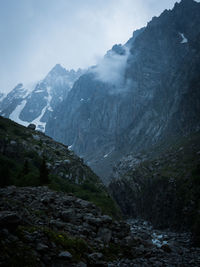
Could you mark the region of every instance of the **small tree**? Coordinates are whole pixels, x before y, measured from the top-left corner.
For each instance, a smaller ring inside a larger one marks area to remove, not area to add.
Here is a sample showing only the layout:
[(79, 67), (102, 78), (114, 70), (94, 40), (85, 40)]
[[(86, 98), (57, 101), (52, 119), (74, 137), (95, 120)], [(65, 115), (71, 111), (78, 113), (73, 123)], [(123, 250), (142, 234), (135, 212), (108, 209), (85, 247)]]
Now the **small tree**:
[(41, 185), (48, 184), (49, 182), (49, 171), (46, 164), (46, 161), (43, 157), (42, 163), (39, 170), (40, 174), (39, 172), (39, 180), (41, 184)]

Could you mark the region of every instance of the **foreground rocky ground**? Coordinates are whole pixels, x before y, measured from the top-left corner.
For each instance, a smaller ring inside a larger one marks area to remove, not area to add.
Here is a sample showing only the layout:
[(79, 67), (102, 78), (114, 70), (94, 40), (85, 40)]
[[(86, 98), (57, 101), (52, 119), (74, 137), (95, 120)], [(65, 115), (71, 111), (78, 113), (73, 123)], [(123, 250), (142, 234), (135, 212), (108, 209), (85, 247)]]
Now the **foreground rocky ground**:
[(137, 221), (121, 222), (114, 221), (111, 217), (102, 214), (100, 210), (94, 204), (77, 198), (71, 194), (58, 193), (50, 190), (46, 187), (20, 187), (12, 186), (0, 189), (0, 266), (50, 266), (54, 267), (67, 266), (114, 266), (199, 266), (200, 262), (200, 251), (196, 248), (190, 248), (187, 234), (180, 236), (176, 234), (166, 235), (154, 231), (148, 224), (143, 224)]

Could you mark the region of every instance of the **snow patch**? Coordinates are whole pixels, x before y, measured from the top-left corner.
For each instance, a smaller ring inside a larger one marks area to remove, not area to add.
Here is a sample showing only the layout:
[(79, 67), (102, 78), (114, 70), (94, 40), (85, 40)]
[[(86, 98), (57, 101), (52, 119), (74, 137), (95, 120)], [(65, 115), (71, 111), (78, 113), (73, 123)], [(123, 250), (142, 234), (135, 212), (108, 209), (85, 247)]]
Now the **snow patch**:
[(40, 121), (44, 114), (45, 114), (47, 107), (46, 105), (42, 110), (41, 114), (34, 120), (30, 123), (32, 123), (36, 125), (36, 129), (38, 130), (45, 131), (46, 123), (47, 122), (42, 122)]
[(18, 105), (14, 111), (10, 114), (9, 118), (17, 123), (22, 124), (20, 125), (28, 126), (29, 122), (23, 121), (20, 119), (19, 120), (19, 116), (21, 112), (25, 106), (27, 101), (25, 100), (23, 100), (20, 105)]
[(113, 148), (110, 152), (104, 155), (104, 158), (106, 158), (113, 152)]
[(47, 110), (52, 111), (53, 111), (50, 105), (52, 99), (51, 92), (51, 87), (49, 86), (48, 85), (47, 90), (48, 96), (44, 98), (47, 100), (47, 105), (42, 109), (41, 113), (36, 119), (31, 122), (32, 123), (36, 125), (36, 129), (41, 131), (44, 132), (45, 132), (46, 122), (41, 122), (41, 120)]
[(183, 33), (178, 33), (181, 35), (182, 39), (181, 44), (188, 43), (188, 39), (185, 37)]
[(45, 91), (43, 90), (38, 90), (34, 91), (34, 93), (40, 93)]
[(68, 150), (72, 150), (73, 145), (69, 145), (71, 146), (68, 146)]
[(49, 106), (48, 109), (48, 111), (53, 112), (53, 110), (51, 106)]

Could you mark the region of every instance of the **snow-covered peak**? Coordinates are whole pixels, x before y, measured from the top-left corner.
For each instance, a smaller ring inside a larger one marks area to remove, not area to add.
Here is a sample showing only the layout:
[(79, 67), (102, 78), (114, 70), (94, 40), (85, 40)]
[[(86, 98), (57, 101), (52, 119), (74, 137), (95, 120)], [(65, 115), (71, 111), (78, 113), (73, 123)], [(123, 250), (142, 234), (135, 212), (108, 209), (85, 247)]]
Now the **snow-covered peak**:
[(5, 97), (9, 100), (16, 98), (14, 99), (18, 98), (16, 99), (22, 98), (22, 99), (26, 98), (27, 94), (29, 93), (27, 89), (26, 90), (22, 83), (20, 83), (9, 93), (7, 93), (9, 94)]
[(181, 44), (188, 43), (188, 40), (183, 33), (179, 33), (182, 38)]

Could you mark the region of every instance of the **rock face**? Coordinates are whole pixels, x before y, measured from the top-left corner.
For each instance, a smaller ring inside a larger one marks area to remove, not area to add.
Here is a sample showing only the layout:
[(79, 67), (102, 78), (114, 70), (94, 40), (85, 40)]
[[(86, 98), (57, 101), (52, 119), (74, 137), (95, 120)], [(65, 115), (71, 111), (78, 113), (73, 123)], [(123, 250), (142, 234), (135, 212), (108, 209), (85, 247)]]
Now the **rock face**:
[(60, 104), (67, 95), (71, 88), (73, 84), (79, 77), (83, 72), (80, 68), (77, 72), (73, 70), (68, 71), (61, 66), (62, 65), (57, 64), (48, 74), (43, 80), (37, 83), (28, 89), (24, 88), (22, 84), (17, 85), (3, 100), (0, 104), (0, 115), (11, 119), (23, 125), (27, 125), (31, 122), (36, 124), (38, 130), (44, 131), (46, 123), (51, 113), (52, 113), (56, 106)]
[(159, 147), (156, 154), (140, 155), (140, 161), (136, 162), (134, 157), (129, 156), (128, 159), (124, 158), (115, 168), (115, 173), (113, 181), (109, 185), (110, 191), (122, 210), (127, 216), (135, 218), (139, 217), (151, 222), (155, 227), (164, 229), (169, 228), (177, 230), (190, 230), (193, 234), (193, 242), (200, 247), (200, 236), (199, 232), (200, 222), (199, 218), (200, 180), (200, 132), (196, 134), (176, 141), (170, 148), (166, 149)]
[(106, 55), (102, 63), (92, 69), (75, 83), (66, 100), (55, 111), (47, 124), (46, 131), (49, 135), (66, 144), (71, 145), (78, 155), (82, 156), (95, 171), (103, 178), (107, 177), (113, 163), (123, 155), (132, 152), (137, 152), (143, 149), (147, 149), (161, 141), (169, 142), (173, 136), (182, 136), (199, 130), (200, 126), (199, 116), (200, 112), (199, 92), (200, 82), (199, 78), (200, 66), (200, 30), (198, 26), (200, 22), (200, 4), (192, 0), (183, 0), (171, 10), (166, 10), (157, 18), (153, 18), (146, 28), (139, 31), (123, 46), (114, 46), (111, 52)]

